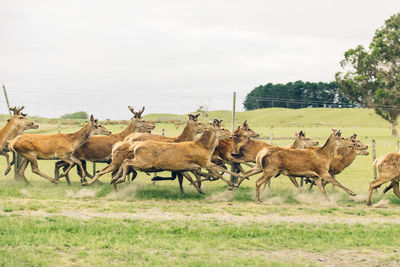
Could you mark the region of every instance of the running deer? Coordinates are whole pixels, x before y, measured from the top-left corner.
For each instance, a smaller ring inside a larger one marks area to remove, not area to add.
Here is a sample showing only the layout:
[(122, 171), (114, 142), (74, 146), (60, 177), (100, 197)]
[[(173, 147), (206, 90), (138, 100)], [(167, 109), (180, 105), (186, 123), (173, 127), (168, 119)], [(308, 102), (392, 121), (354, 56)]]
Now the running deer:
[(373, 190), (378, 188), (385, 183), (391, 182), (391, 185), (384, 190), (387, 191), (392, 187), (395, 194), (400, 198), (399, 184), (400, 180), (400, 153), (390, 153), (375, 159), (373, 166), (377, 169), (379, 174), (379, 178), (371, 182), (370, 185), (367, 200), (367, 204), (368, 206), (372, 205), (371, 200)]
[(92, 134), (105, 134), (110, 136), (111, 132), (101, 125), (91, 115), (90, 120), (85, 126), (75, 133), (67, 134), (37, 135), (39, 134), (23, 134), (12, 140), (9, 145), (10, 149), (21, 155), (23, 158), (18, 174), (25, 182), (27, 184), (29, 183), (24, 174), (26, 168), (29, 162), (31, 164), (32, 172), (47, 179), (53, 183), (57, 183), (57, 180), (47, 175), (39, 170), (37, 159), (61, 159), (70, 164), (68, 171), (76, 163), (81, 169), (83, 176), (84, 174), (81, 163), (73, 154), (76, 150), (89, 139)]
[[(335, 156), (339, 147), (354, 147), (353, 143), (347, 139), (341, 137), (341, 132), (334, 130), (322, 148), (315, 149), (295, 149), (279, 147), (273, 147), (269, 148), (267, 153), (265, 153), (257, 159), (257, 165), (261, 165), (263, 169), (263, 176), (256, 181), (256, 199), (258, 203), (261, 203), (259, 191), (262, 184), (266, 183), (272, 177), (279, 173), (289, 176), (309, 177), (313, 178), (324, 196), (329, 202), (325, 189), (322, 184), (323, 180), (327, 181), (338, 186), (351, 195), (355, 195), (355, 193), (343, 186), (329, 174), (329, 167), (331, 162)], [(236, 189), (247, 175), (245, 174), (236, 186)]]
[[(83, 145), (76, 149), (74, 153), (74, 157), (78, 159), (82, 162), (83, 166), (86, 176), (93, 178), (86, 170), (86, 161), (97, 162), (105, 163), (104, 162), (110, 163), (111, 159), (112, 146), (116, 143), (123, 140), (130, 134), (136, 132), (142, 132), (147, 133), (155, 128), (154, 124), (145, 121), (141, 116), (145, 108), (144, 106), (139, 112), (135, 112), (133, 106), (128, 106), (128, 108), (134, 115), (131, 119), (130, 124), (121, 132), (117, 134), (112, 134), (107, 136), (103, 135), (95, 136), (91, 136)], [(55, 178), (59, 180), (59, 169), (63, 167), (64, 169), (69, 167), (69, 163), (62, 161), (57, 161), (55, 167)], [(68, 184), (70, 184), (68, 173), (64, 170), (64, 175), (66, 179)], [(84, 178), (82, 178), (82, 173), (78, 171), (82, 181), (87, 180)]]
[[(119, 170), (110, 183), (116, 183), (122, 172), (122, 179), (125, 180), (126, 173), (129, 166), (133, 166), (135, 169), (143, 171), (155, 171), (166, 170), (178, 172), (183, 172), (195, 170), (202, 168), (208, 169), (217, 177), (231, 185), (233, 184), (217, 172), (224, 171), (230, 173), (236, 177), (238, 174), (227, 171), (211, 162), (211, 156), (220, 139), (229, 137), (227, 131), (220, 125), (220, 121), (215, 119), (212, 125), (207, 127), (207, 129), (199, 139), (190, 142), (172, 143), (161, 142), (149, 140), (140, 142), (126, 143), (118, 147), (113, 148), (113, 161), (108, 167), (97, 173), (95, 177), (83, 185), (90, 185), (103, 174), (118, 169)], [(189, 179), (199, 192), (200, 191), (196, 184)]]
[(8, 145), (9, 141), (13, 139), (20, 134), (25, 130), (32, 129), (37, 129), (39, 126), (30, 121), (25, 117), (28, 115), (21, 112), (24, 108), (24, 106), (20, 107), (14, 107), (9, 109), (14, 113), (7, 121), (6, 125), (0, 130), (0, 155), (5, 156), (7, 165), (7, 170), (6, 168), (5, 175), (6, 175), (10, 172), (11, 168), (8, 152), (9, 152)]
[[(357, 156), (358, 155), (369, 155), (368, 149), (368, 145), (365, 144), (358, 139), (356, 134), (354, 134), (348, 138), (355, 146), (351, 148), (345, 147), (338, 148), (337, 154), (332, 161), (329, 168), (329, 172), (334, 179), (336, 175), (341, 173), (344, 169), (351, 165)], [(314, 183), (311, 179), (311, 184), (309, 189), (310, 191)], [(324, 186), (327, 184), (324, 182)]]
[[(249, 162), (257, 162), (257, 158), (258, 158), (262, 155), (267, 153), (269, 148), (276, 147), (276, 146), (263, 142), (264, 141), (248, 139), (238, 145), (238, 153), (235, 158)], [(315, 141), (311, 138), (306, 136), (305, 132), (301, 130), (299, 133), (295, 133), (295, 140), (293, 144), (288, 146), (288, 148), (295, 149), (301, 149), (316, 146), (320, 143), (317, 141)], [(245, 176), (246, 178), (262, 172), (263, 172), (263, 168), (261, 164), (257, 163), (252, 169), (247, 172)], [(296, 185), (298, 181), (290, 179)], [(230, 188), (230, 190), (235, 190), (235, 188)]]
[[(237, 153), (236, 146), (242, 142), (246, 139), (251, 138), (256, 138), (260, 136), (260, 135), (248, 127), (247, 120), (240, 125), (239, 125), (233, 134), (233, 138), (228, 139), (219, 141), (218, 145), (214, 151), (212, 157), (212, 162), (219, 165), (223, 165), (226, 163), (233, 165), (234, 164), (240, 163), (247, 164), (247, 162), (243, 160), (237, 159), (231, 155)], [(243, 169), (238, 164), (239, 170), (244, 173)]]
[[(124, 141), (128, 142), (145, 141), (150, 140), (163, 142), (174, 143), (193, 141), (195, 140), (197, 135), (202, 133), (206, 130), (206, 126), (202, 123), (198, 121), (198, 116), (199, 118), (200, 113), (194, 115), (190, 114), (188, 115), (189, 119), (183, 131), (179, 136), (175, 137), (168, 137), (160, 135), (147, 134), (135, 133), (128, 136)], [(178, 177), (179, 184), (181, 193), (184, 194), (183, 185), (183, 175), (187, 178), (190, 174), (187, 173), (186, 175), (179, 172), (172, 172), (170, 177), (166, 177), (154, 176), (151, 181), (174, 180)], [(137, 173), (134, 169), (130, 169), (133, 173), (132, 181), (136, 177)], [(113, 184), (114, 188), (115, 190), (115, 184)]]

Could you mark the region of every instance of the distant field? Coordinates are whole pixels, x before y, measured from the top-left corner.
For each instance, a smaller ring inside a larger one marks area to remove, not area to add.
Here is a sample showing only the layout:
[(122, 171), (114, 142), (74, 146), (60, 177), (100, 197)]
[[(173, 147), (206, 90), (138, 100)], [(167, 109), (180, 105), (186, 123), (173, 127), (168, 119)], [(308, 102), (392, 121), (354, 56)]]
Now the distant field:
[[(327, 203), (318, 191), (298, 193), (284, 175), (272, 180), (271, 187), (263, 193), (264, 204), (258, 206), (254, 201), (254, 182), (257, 176), (245, 181), (237, 192), (225, 191), (226, 185), (220, 181), (204, 183), (205, 196), (197, 194), (189, 182), (184, 182), (186, 195), (180, 196), (177, 181), (158, 182), (154, 185), (150, 180), (151, 176), (141, 173), (135, 181), (121, 185), (118, 193), (114, 193), (109, 185), (95, 185), (82, 189), (74, 169), (70, 179), (74, 182), (69, 188), (63, 179), (58, 186), (51, 184), (42, 178), (32, 174), (29, 167), (25, 173), (32, 184), (28, 187), (13, 180), (12, 173), (4, 177), (4, 158), (0, 157), (0, 266), (50, 266), (59, 265), (77, 266), (142, 265), (191, 266), (235, 266), (240, 265), (263, 266), (377, 266), (392, 266), (400, 264), (399, 248), (400, 200), (390, 191), (384, 196), (381, 189), (373, 194), (373, 202), (381, 205), (371, 208), (366, 207), (365, 199), (369, 183), (373, 178), (372, 156), (359, 156), (350, 167), (337, 177), (339, 181), (357, 193), (357, 197), (350, 197), (339, 189), (328, 186), (328, 194), (333, 202)], [(356, 132), (362, 141), (370, 145), (372, 139), (376, 140), (378, 156), (395, 151), (397, 139), (391, 137), (390, 125), (369, 109), (308, 109), (292, 110), (275, 108), (237, 113), (237, 124), (247, 119), (250, 127), (267, 137), (272, 133), (276, 137), (292, 137), (296, 131), (303, 130), (311, 137), (327, 138), (333, 128), (341, 129), (346, 137)], [(179, 135), (184, 125), (176, 125), (176, 121), (186, 121), (186, 116), (166, 114), (149, 114), (144, 119), (164, 122), (156, 124), (155, 133), (161, 133), (163, 128), (168, 136)], [(56, 133), (59, 128), (57, 121), (49, 123), (46, 119), (37, 118), (41, 133)], [(223, 118), (230, 130), (230, 111), (209, 112), (209, 118)], [(54, 171), (54, 161), (39, 161), (39, 167), (46, 173), (52, 175)], [(74, 125), (61, 124), (61, 132), (71, 132), (80, 128), (78, 123)], [(122, 131), (125, 125), (105, 125), (114, 132)], [(274, 144), (288, 144), (290, 140), (275, 140)], [(106, 183), (111, 178), (107, 175), (100, 179)], [(0, 123), (3, 124), (7, 116), (0, 116)], [(98, 164), (97, 169), (102, 168), (105, 164)]]

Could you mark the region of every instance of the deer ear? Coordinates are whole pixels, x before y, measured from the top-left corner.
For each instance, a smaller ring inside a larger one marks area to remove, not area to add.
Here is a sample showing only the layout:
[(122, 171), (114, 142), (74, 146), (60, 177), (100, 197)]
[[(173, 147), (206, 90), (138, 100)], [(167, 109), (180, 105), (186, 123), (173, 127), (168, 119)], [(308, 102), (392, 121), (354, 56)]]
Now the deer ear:
[(303, 136), (304, 138), (305, 134), (302, 130), (299, 132), (299, 136)]
[(92, 114), (90, 117), (90, 121), (93, 122), (94, 120), (94, 118)]
[(298, 132), (295, 132), (294, 136), (295, 135), (296, 138), (299, 134)]
[(194, 115), (190, 114), (188, 114), (189, 120), (194, 120)]
[(28, 115), (26, 113), (22, 113), (21, 111), (21, 115), (25, 117)]
[(198, 118), (200, 114), (199, 112), (198, 114), (194, 115), (195, 118)]

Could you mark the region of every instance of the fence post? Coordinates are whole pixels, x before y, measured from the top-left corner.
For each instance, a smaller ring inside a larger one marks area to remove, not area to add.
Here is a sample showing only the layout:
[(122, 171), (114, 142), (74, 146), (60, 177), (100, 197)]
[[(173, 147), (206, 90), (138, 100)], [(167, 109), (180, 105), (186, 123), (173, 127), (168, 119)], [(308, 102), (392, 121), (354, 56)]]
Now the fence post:
[[(372, 143), (372, 161), (374, 162), (376, 158), (376, 150), (375, 145), (375, 141), (373, 138)], [(375, 167), (374, 168), (374, 180), (378, 179), (377, 178), (377, 171)]]
[(14, 171), (14, 179), (17, 180), (21, 177), (18, 176), (18, 170), (20, 166), (21, 158), (21, 156), (17, 153), (15, 153)]
[(9, 115), (11, 115), (10, 105), (9, 103), (8, 96), (7, 94), (5, 85), (3, 83), (2, 88), (3, 86), (3, 91), (6, 101), (8, 109)]
[(273, 133), (270, 134), (270, 140), (269, 138), (270, 144), (273, 144)]
[[(232, 133), (234, 132), (235, 128), (235, 124), (236, 100), (236, 92), (233, 92), (233, 98), (232, 115)], [(239, 172), (237, 165), (237, 164), (234, 163), (231, 167), (231, 171), (236, 173)], [(230, 178), (231, 182), (236, 183), (238, 178), (232, 175), (231, 176)]]
[(93, 162), (93, 176), (97, 175), (96, 174), (96, 162)]

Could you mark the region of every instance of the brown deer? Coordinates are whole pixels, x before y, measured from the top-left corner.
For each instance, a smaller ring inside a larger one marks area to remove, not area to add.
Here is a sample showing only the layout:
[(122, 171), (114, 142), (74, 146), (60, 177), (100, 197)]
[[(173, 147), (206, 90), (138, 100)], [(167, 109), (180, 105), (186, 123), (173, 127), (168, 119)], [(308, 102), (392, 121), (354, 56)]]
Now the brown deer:
[(371, 182), (370, 185), (367, 200), (367, 204), (368, 206), (372, 205), (371, 200), (373, 190), (379, 188), (383, 183), (391, 182), (391, 185), (385, 189), (385, 192), (392, 187), (395, 194), (400, 198), (399, 184), (400, 180), (400, 153), (389, 153), (374, 160), (373, 165), (377, 169), (379, 174), (379, 178)]
[[(131, 165), (136, 169), (147, 172), (148, 171), (154, 172), (155, 171), (168, 170), (178, 172), (183, 172), (183, 174), (187, 171), (195, 170), (202, 167), (208, 169), (217, 177), (232, 185), (233, 184), (217, 172), (223, 170), (229, 172), (211, 162), (211, 155), (218, 143), (219, 139), (226, 138), (229, 136), (226, 130), (220, 125), (220, 121), (215, 119), (212, 126), (208, 126), (207, 129), (199, 139), (189, 142), (173, 143), (159, 142), (150, 140), (146, 141), (129, 143), (127, 142), (113, 148), (113, 161), (108, 167), (97, 173), (95, 177), (83, 185), (90, 185), (103, 174), (118, 169), (119, 170), (110, 183), (115, 183), (122, 173), (122, 180), (125, 181), (126, 172), (131, 162), (135, 163), (136, 157), (136, 152), (140, 153), (138, 159), (145, 160), (143, 157), (148, 157), (150, 167)], [(200, 192), (197, 184), (188, 179), (196, 188)], [(238, 176), (235, 172), (232, 175)]]
[[(357, 156), (358, 155), (369, 155), (368, 149), (368, 145), (365, 144), (358, 139), (356, 134), (354, 134), (347, 139), (354, 143), (354, 147), (348, 148), (350, 147), (341, 147), (337, 149), (337, 154), (332, 161), (329, 168), (329, 172), (334, 179), (336, 175), (341, 173), (344, 169), (351, 165)], [(311, 183), (309, 191), (315, 183), (311, 179)], [(327, 182), (324, 182), (324, 187)], [(311, 149), (316, 149), (315, 147)]]
[[(227, 172), (235, 176), (240, 176), (237, 174), (229, 171), (211, 162), (211, 156), (220, 139), (225, 138), (229, 138), (230, 132), (223, 128), (219, 120), (215, 119), (213, 123), (204, 133), (199, 139), (191, 142), (171, 143), (166, 143), (154, 141), (134, 142), (129, 149), (129, 157), (124, 160), (118, 172), (122, 173), (123, 181), (126, 175), (127, 167), (131, 166), (136, 169), (143, 171), (156, 171), (161, 170), (180, 171), (182, 172), (198, 170), (199, 168), (203, 168), (207, 170), (230, 185), (234, 184), (223, 177), (218, 171)], [(112, 179), (111, 183), (115, 183), (120, 178), (116, 177)]]
[[(110, 163), (111, 159), (112, 146), (116, 143), (123, 140), (130, 134), (136, 132), (144, 132), (146, 133), (154, 129), (155, 126), (151, 123), (144, 120), (141, 116), (145, 108), (144, 106), (139, 112), (135, 112), (133, 106), (128, 106), (128, 108), (134, 115), (131, 119), (130, 124), (121, 132), (117, 134), (112, 134), (107, 136), (103, 135), (95, 136), (91, 136), (83, 145), (76, 149), (74, 153), (74, 157), (78, 159), (82, 162), (85, 173), (87, 177), (94, 178), (89, 174), (88, 174), (85, 167), (86, 161), (97, 162), (105, 162)], [(69, 163), (62, 161), (57, 161), (55, 168), (55, 177), (56, 179), (60, 178), (58, 173), (60, 168), (62, 167), (66, 168), (69, 167)], [(66, 178), (68, 184), (71, 184), (67, 173), (64, 168), (64, 175)], [(87, 179), (82, 178), (82, 173), (78, 171), (78, 173), (82, 179), (80, 179), (84, 181)]]
[(11, 169), (11, 166), (8, 153), (9, 152), (8, 145), (9, 141), (13, 139), (20, 134), (25, 130), (32, 129), (37, 129), (39, 126), (30, 121), (25, 117), (28, 115), (21, 112), (24, 108), (24, 106), (20, 107), (14, 107), (9, 110), (13, 111), (13, 115), (8, 119), (6, 124), (0, 131), (0, 155), (5, 156), (7, 164), (7, 168), (4, 175), (7, 175)]
[[(207, 129), (205, 125), (198, 121), (198, 116), (199, 118), (200, 113), (193, 115), (189, 113), (189, 119), (183, 131), (179, 136), (175, 137), (168, 137), (160, 135), (144, 134), (137, 134), (137, 133), (129, 135), (124, 141), (128, 142), (145, 141), (150, 140), (163, 142), (174, 143), (193, 141), (196, 139), (196, 135), (202, 133)], [(179, 172), (172, 172), (170, 177), (166, 177), (154, 176), (151, 181), (174, 180), (178, 177), (179, 184), (181, 193), (184, 194), (183, 185), (183, 175), (187, 178), (191, 175), (189, 173), (183, 174)], [(137, 174), (136, 171), (132, 168), (133, 176), (134, 180)]]
[(57, 183), (57, 180), (47, 175), (39, 170), (37, 160), (40, 159), (62, 159), (70, 164), (68, 171), (76, 163), (81, 169), (83, 176), (84, 174), (81, 163), (73, 154), (76, 150), (89, 139), (92, 134), (106, 134), (110, 136), (111, 132), (101, 125), (91, 115), (90, 120), (85, 126), (75, 133), (67, 134), (37, 135), (39, 134), (23, 134), (12, 140), (9, 145), (10, 149), (21, 155), (25, 159), (21, 164), (18, 174), (25, 182), (27, 185), (29, 183), (24, 174), (26, 168), (29, 162), (31, 164), (32, 172), (47, 179), (53, 183)]
[[(294, 149), (279, 147), (272, 147), (268, 149), (268, 152), (258, 159), (257, 163), (262, 165), (264, 175), (256, 181), (256, 199), (258, 203), (261, 203), (259, 192), (261, 185), (267, 182), (272, 177), (279, 173), (289, 176), (309, 177), (313, 178), (324, 196), (329, 202), (325, 189), (322, 184), (323, 180), (327, 181), (338, 186), (351, 195), (355, 195), (355, 193), (343, 186), (329, 174), (329, 167), (331, 162), (336, 155), (337, 149), (339, 147), (352, 147), (355, 145), (350, 141), (341, 137), (341, 132), (334, 130), (323, 147), (316, 149)], [(247, 175), (245, 174), (236, 186), (236, 189)]]
[[(262, 155), (268, 152), (268, 148), (277, 147), (259, 140), (248, 139), (238, 145), (238, 154), (234, 157), (242, 160), (252, 162), (257, 162), (257, 158), (262, 158)], [(313, 139), (306, 136), (305, 132), (301, 131), (295, 134), (296, 138), (293, 144), (288, 146), (288, 148), (295, 149), (302, 149), (308, 147), (312, 147), (318, 145), (319, 141), (314, 141)], [(262, 172), (263, 172), (263, 168), (260, 161), (252, 169), (247, 172), (245, 176), (246, 178)], [(293, 184), (298, 185), (295, 179), (290, 178)], [(233, 190), (236, 188), (231, 188), (229, 189)]]

